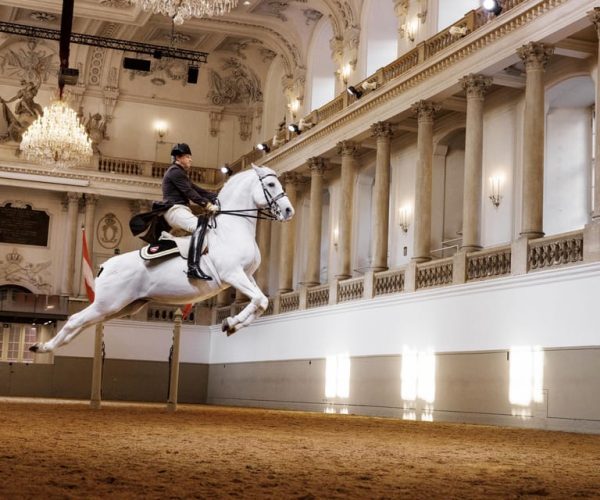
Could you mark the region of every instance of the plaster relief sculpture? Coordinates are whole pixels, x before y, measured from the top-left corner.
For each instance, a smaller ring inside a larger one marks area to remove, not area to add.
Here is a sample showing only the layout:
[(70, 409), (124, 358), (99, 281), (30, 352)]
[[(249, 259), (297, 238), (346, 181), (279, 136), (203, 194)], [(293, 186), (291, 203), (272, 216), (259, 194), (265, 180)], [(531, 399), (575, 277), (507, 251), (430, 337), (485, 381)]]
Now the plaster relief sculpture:
[(19, 42), (12, 44), (15, 48), (7, 48), (0, 53), (0, 73), (7, 77), (14, 78), (19, 78), (31, 82), (38, 82), (38, 88), (40, 83), (47, 81), (50, 76), (54, 77), (58, 68), (58, 60), (55, 56), (55, 53), (36, 40), (32, 40), (25, 42)]
[(101, 142), (108, 139), (107, 130), (108, 120), (99, 113), (92, 114), (90, 113), (84, 124), (86, 131), (92, 141), (93, 152), (96, 154), (100, 153), (98, 147)]
[[(38, 117), (42, 115), (42, 107), (34, 101), (40, 85), (30, 81), (22, 80), (20, 89), (15, 96), (7, 100), (0, 97), (1, 112), (0, 113), (0, 142), (11, 140), (16, 142), (20, 142), (22, 134), (29, 125)], [(8, 104), (17, 100), (13, 114), (9, 108)]]
[(262, 93), (260, 80), (254, 71), (243, 64), (236, 58), (231, 57), (227, 59), (222, 67), (222, 74), (211, 69), (210, 76), (210, 85), (211, 89), (207, 95), (212, 104), (218, 105), (239, 104), (249, 104), (263, 101), (263, 97)]
[(0, 282), (11, 284), (20, 284), (28, 288), (33, 288), (38, 292), (49, 293), (52, 287), (49, 282), (49, 278), (46, 271), (52, 263), (49, 261), (36, 264), (25, 262), (23, 257), (16, 248), (10, 253), (5, 256), (5, 261), (0, 260)]
[(99, 221), (97, 229), (97, 240), (101, 246), (107, 249), (113, 249), (119, 246), (123, 233), (121, 224), (117, 217), (114, 213), (108, 213)]

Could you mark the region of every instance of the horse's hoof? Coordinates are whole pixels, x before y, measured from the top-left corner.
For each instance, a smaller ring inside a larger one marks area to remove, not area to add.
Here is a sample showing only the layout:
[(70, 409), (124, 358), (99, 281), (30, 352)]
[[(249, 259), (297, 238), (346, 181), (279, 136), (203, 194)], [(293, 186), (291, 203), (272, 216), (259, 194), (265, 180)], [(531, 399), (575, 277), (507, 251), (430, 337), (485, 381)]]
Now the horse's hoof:
[(230, 318), (228, 317), (223, 320), (222, 325), (222, 332), (226, 333), (228, 337), (229, 336), (234, 333), (236, 332), (235, 327), (231, 325)]
[(29, 347), (29, 351), (36, 353), (39, 351), (39, 344), (35, 344)]

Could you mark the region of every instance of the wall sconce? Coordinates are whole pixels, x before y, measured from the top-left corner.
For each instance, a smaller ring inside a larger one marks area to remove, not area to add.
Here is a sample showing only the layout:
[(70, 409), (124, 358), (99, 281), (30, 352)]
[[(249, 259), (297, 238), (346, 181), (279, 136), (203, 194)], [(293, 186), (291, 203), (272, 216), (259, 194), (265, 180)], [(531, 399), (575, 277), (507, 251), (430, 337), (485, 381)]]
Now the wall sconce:
[(294, 114), (298, 111), (300, 107), (300, 103), (299, 99), (295, 98), (290, 102), (289, 107), (290, 111)]
[(404, 206), (399, 209), (399, 220), (398, 224), (405, 233), (409, 230), (408, 229), (410, 223), (410, 219), (411, 209), (409, 206)]
[(233, 173), (232, 169), (230, 168), (229, 164), (226, 163), (220, 167), (220, 171), (227, 177), (231, 176)]
[(301, 130), (298, 124), (293, 123), (288, 125), (288, 129), (289, 131), (298, 135), (301, 133)]
[(348, 63), (342, 67), (341, 71), (341, 75), (344, 85), (346, 85), (352, 72), (352, 66)]
[(162, 143), (167, 131), (167, 123), (163, 121), (159, 120), (154, 122), (154, 129), (158, 137), (160, 143)]
[(407, 22), (404, 27), (404, 31), (406, 35), (406, 36), (410, 42), (414, 42), (416, 37), (416, 35), (418, 28), (418, 19), (414, 19), (412, 20)]
[(332, 237), (333, 235), (333, 245), (337, 251), (339, 239), (339, 228), (337, 227), (336, 226), (333, 230)]
[(494, 206), (497, 208), (499, 205), (502, 198), (501, 192), (503, 183), (503, 176), (498, 175), (490, 177), (490, 193), (489, 198)]

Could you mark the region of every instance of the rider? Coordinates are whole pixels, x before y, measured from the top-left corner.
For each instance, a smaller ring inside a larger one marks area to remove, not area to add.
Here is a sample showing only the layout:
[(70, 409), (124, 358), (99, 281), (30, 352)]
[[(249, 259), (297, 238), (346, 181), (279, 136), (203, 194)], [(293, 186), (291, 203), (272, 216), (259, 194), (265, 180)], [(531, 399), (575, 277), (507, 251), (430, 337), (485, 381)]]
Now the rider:
[(190, 201), (203, 207), (210, 212), (215, 212), (219, 209), (215, 204), (217, 199), (217, 195), (194, 184), (189, 178), (192, 162), (192, 154), (188, 145), (184, 143), (178, 143), (171, 150), (172, 163), (163, 177), (162, 186), (163, 198), (165, 202), (172, 206), (164, 213), (164, 218), (171, 227), (184, 230), (192, 234), (188, 258), (188, 278), (211, 280), (212, 278), (204, 273), (200, 267), (200, 251), (199, 246), (204, 226), (203, 221), (193, 214), (189, 206)]

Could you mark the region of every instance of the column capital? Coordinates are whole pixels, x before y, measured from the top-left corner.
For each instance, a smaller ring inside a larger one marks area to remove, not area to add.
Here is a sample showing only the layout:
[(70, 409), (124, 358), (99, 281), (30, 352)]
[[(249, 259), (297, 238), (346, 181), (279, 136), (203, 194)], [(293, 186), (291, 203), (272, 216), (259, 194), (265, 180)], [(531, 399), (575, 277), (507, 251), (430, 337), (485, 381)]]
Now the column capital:
[(100, 198), (99, 195), (93, 194), (87, 194), (86, 192), (85, 197), (85, 202), (86, 206), (95, 206)]
[(326, 160), (322, 157), (312, 157), (307, 160), (307, 163), (312, 175), (322, 175), (326, 167)]
[(435, 114), (442, 108), (440, 104), (425, 100), (421, 100), (417, 102), (412, 104), (411, 108), (417, 116), (419, 122), (432, 122)]
[(460, 79), (460, 83), (462, 87), (466, 92), (467, 98), (476, 98), (481, 99), (484, 97), (492, 83), (492, 79), (483, 75), (472, 73)]
[(136, 215), (143, 212), (147, 212), (151, 210), (151, 202), (147, 200), (139, 199), (141, 200), (129, 200), (129, 209), (132, 216)]
[(358, 148), (357, 144), (353, 141), (348, 140), (344, 140), (337, 143), (337, 153), (342, 156), (357, 156), (358, 152)]
[(290, 184), (294, 186), (297, 186), (305, 182), (306, 182), (306, 178), (300, 174), (296, 172), (285, 172), (280, 176), (280, 180), (282, 184), (286, 185)]
[(599, 39), (600, 37), (600, 8), (598, 6), (588, 13), (588, 17), (595, 26), (595, 27), (597, 31)]
[(371, 125), (371, 133), (373, 137), (380, 138), (391, 138), (393, 135), (393, 131), (392, 124), (388, 122), (383, 121), (379, 121)]
[(69, 192), (65, 193), (61, 201), (61, 203), (63, 210), (67, 210), (69, 205), (72, 204), (74, 205), (78, 203), (79, 197), (82, 195), (79, 193), (72, 192)]
[(535, 42), (530, 42), (517, 49), (517, 53), (525, 65), (526, 70), (543, 70), (549, 61), (551, 56), (554, 54), (554, 47), (545, 43)]

